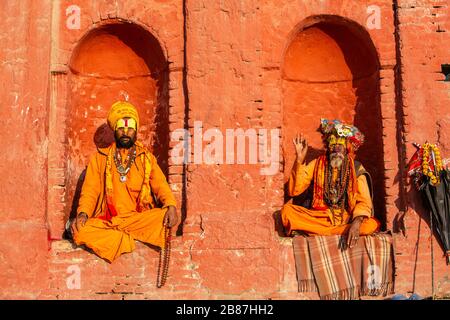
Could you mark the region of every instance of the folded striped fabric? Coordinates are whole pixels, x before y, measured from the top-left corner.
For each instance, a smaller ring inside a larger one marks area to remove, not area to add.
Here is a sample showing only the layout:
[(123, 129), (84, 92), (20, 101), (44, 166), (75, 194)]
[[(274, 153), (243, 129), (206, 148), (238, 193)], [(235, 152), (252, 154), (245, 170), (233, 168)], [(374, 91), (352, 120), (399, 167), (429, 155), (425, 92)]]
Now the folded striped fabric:
[(299, 292), (311, 292), (318, 291), (320, 298), (326, 300), (342, 300), (357, 299), (362, 295), (376, 296), (381, 295), (385, 296), (389, 293), (393, 293), (394, 285), (394, 274), (392, 240), (391, 234), (380, 233), (369, 236), (361, 236), (354, 248), (346, 248), (344, 236), (326, 236), (294, 237), (293, 244)]

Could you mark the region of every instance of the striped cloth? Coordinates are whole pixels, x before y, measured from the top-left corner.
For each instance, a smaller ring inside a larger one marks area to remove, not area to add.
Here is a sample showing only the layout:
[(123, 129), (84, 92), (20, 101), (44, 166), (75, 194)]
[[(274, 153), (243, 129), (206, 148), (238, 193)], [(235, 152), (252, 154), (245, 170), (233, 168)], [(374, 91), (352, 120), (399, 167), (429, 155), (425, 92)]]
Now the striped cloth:
[(295, 236), (293, 242), (294, 254), (296, 265), (299, 292), (318, 292), (321, 299), (326, 300), (341, 300), (358, 299), (361, 295), (366, 296), (386, 295), (393, 292), (394, 287), (392, 238), (390, 234), (380, 233), (369, 236), (361, 236), (354, 248), (345, 248), (345, 236), (315, 236), (307, 237)]

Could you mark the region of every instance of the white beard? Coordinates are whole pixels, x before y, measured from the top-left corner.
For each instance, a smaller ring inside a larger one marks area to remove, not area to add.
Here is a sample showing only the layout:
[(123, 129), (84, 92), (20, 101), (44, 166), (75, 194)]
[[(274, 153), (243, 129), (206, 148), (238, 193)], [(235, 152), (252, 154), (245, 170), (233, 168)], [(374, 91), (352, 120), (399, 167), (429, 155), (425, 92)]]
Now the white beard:
[(332, 168), (341, 168), (341, 167), (343, 163), (344, 158), (341, 154), (337, 154), (333, 153), (335, 154), (331, 154), (330, 159), (330, 164)]

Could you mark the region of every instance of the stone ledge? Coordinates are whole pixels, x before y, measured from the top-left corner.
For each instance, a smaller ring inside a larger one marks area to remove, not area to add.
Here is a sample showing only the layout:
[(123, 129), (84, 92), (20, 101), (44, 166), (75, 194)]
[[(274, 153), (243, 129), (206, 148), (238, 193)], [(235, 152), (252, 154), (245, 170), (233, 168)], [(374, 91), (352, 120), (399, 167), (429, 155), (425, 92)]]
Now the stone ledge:
[(53, 251), (60, 252), (64, 252), (79, 251), (83, 250), (82, 248), (77, 246), (68, 240), (56, 240), (51, 242), (51, 250)]

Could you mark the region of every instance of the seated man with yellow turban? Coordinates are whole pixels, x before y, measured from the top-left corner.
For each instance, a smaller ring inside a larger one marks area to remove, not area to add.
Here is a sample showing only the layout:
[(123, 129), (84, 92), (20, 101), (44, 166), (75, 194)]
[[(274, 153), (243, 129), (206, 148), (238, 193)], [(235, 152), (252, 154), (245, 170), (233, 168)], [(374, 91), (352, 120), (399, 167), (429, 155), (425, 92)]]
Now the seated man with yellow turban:
[(305, 165), (304, 161), (306, 156), (308, 145), (303, 136), (297, 136), (294, 140), (297, 156), (288, 184), (288, 194), (292, 197), (298, 196), (308, 190), (312, 196), (311, 204), (307, 207), (293, 204), (285, 204), (281, 212), (282, 222), (289, 235), (346, 235), (349, 248), (355, 245), (360, 235), (369, 235), (379, 230), (380, 224), (373, 216), (373, 206), (368, 181), (366, 177), (370, 177), (359, 162), (355, 162), (355, 152), (363, 142), (364, 136), (356, 127), (344, 124), (337, 120), (330, 121), (321, 119), (321, 129), (328, 151), (323, 155)]
[[(109, 126), (114, 130), (115, 143), (106, 148), (98, 148), (98, 152), (93, 155), (86, 170), (85, 180), (83, 184), (76, 217), (71, 224), (71, 229), (75, 243), (79, 245), (85, 245), (90, 248), (100, 257), (111, 262), (124, 253), (132, 252), (135, 248), (135, 240), (163, 248), (165, 244), (165, 228), (170, 228), (177, 224), (176, 202), (164, 175), (157, 163), (156, 157), (137, 140), (137, 131), (139, 127), (139, 116), (135, 107), (127, 102), (116, 102), (110, 110), (107, 121)], [(161, 204), (161, 208), (156, 206), (152, 193)]]

